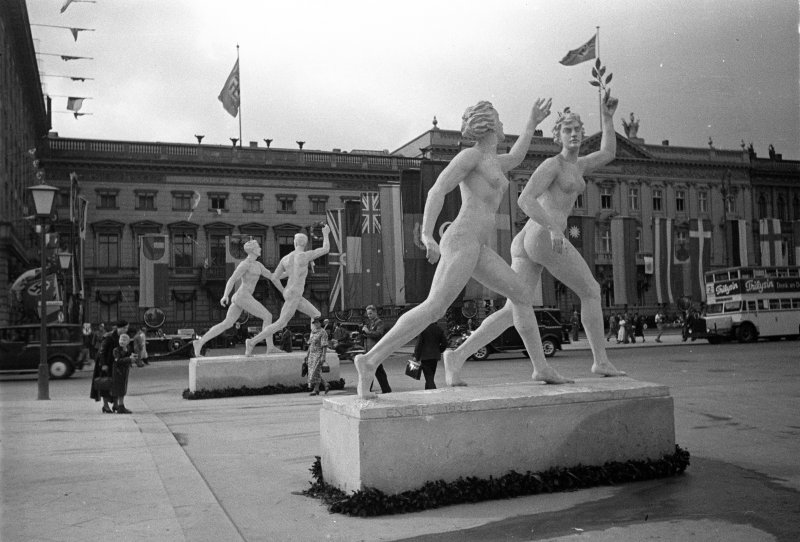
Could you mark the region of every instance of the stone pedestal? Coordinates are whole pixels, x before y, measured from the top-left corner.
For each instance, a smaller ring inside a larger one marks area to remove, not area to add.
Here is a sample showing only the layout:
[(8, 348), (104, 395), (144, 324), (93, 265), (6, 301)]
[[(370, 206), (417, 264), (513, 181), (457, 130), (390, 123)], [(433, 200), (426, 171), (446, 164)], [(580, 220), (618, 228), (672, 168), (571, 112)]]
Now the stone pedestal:
[(441, 480), (452, 481), (460, 477), (475, 476), (482, 478), (502, 475), (511, 470), (539, 472), (552, 467), (592, 466), (611, 461), (654, 459), (674, 453), (675, 443), (673, 401), (666, 386), (623, 378), (580, 379), (573, 384), (554, 386), (531, 382), (386, 394), (368, 400), (353, 396), (325, 398), (321, 412), (321, 462), (325, 481), (345, 491), (374, 487), (390, 494), (421, 487), (428, 481)]
[[(192, 358), (189, 364), (189, 389), (191, 393), (200, 390), (216, 390), (231, 387), (241, 387), (258, 388), (277, 385), (292, 386), (301, 385), (307, 383), (307, 377), (301, 376), (301, 367), (307, 352), (302, 352), (262, 354), (248, 357), (240, 355)], [(340, 369), (338, 355), (329, 351), (326, 356), (326, 363), (330, 368), (330, 372), (322, 373), (324, 381), (340, 380)]]

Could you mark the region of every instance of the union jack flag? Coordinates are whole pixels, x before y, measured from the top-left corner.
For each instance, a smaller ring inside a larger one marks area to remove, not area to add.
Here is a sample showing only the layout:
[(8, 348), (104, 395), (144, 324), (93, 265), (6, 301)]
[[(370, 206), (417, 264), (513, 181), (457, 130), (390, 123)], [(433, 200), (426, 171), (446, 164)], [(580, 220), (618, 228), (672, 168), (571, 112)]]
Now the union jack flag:
[(341, 209), (327, 210), (327, 218), (328, 224), (331, 229), (331, 246), (328, 256), (328, 262), (329, 266), (336, 266), (331, 268), (330, 275), (333, 281), (330, 288), (329, 305), (329, 311), (341, 310), (345, 310), (344, 287), (344, 269), (346, 265), (346, 255), (343, 243), (343, 224), (342, 220), (343, 210)]
[(380, 201), (378, 192), (371, 192), (369, 193), (362, 193), (361, 197), (362, 205), (362, 234), (377, 234), (381, 233)]

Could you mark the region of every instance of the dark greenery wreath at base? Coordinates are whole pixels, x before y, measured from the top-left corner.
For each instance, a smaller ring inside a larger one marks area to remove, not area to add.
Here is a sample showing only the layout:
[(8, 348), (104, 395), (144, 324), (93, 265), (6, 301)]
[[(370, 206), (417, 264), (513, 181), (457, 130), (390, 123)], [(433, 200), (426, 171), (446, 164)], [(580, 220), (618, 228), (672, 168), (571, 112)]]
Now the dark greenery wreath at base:
[(377, 489), (372, 488), (356, 491), (349, 495), (339, 489), (325, 483), (319, 455), (310, 470), (315, 481), (302, 494), (322, 500), (330, 512), (363, 517), (413, 512), (450, 505), (510, 498), (521, 496), (574, 490), (600, 486), (662, 478), (682, 474), (690, 463), (690, 453), (676, 445), (674, 454), (664, 455), (661, 459), (607, 463), (602, 466), (577, 466), (569, 468), (554, 468), (538, 473), (527, 472), (523, 474), (513, 471), (497, 478), (480, 479), (475, 477), (460, 478), (452, 482), (438, 481), (428, 482), (419, 489), (388, 495)]
[[(183, 391), (182, 398), (191, 400), (219, 398), (243, 396), (268, 395), (276, 394), (297, 393), (310, 391), (307, 384), (288, 386), (278, 384), (273, 386), (268, 386), (257, 388), (252, 388), (244, 386), (236, 388), (232, 387), (212, 390), (203, 389), (192, 392), (187, 388)], [(328, 381), (331, 390), (343, 390), (345, 383), (343, 378), (336, 381)]]

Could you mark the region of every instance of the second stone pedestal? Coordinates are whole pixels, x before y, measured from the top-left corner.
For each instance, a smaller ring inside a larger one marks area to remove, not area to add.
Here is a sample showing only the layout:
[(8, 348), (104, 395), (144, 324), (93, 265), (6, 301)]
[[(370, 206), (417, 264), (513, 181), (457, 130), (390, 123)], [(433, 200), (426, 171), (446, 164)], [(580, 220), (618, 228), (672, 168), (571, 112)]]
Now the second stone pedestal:
[(614, 461), (658, 459), (675, 451), (673, 401), (666, 386), (623, 378), (580, 379), (573, 384), (552, 386), (531, 382), (386, 394), (370, 400), (352, 396), (325, 398), (320, 419), (322, 472), (326, 482), (347, 492), (372, 487), (391, 494), (418, 488), (432, 480), (450, 481), (469, 476), (484, 478), (503, 475), (511, 470), (539, 472), (553, 467), (592, 466)]

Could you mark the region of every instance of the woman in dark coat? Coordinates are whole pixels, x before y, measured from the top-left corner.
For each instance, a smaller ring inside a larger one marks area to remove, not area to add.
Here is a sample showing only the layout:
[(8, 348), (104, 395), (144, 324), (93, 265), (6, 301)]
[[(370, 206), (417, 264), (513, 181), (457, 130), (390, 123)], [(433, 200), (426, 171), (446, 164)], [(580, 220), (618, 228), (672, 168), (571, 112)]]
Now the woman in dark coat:
[(137, 355), (133, 353), (131, 341), (130, 337), (126, 333), (119, 336), (119, 345), (114, 349), (113, 354), (112, 384), (111, 393), (115, 403), (113, 410), (118, 413), (123, 414), (133, 413), (124, 406), (124, 398), (127, 393), (128, 380), (131, 364), (138, 360)]
[(116, 328), (110, 332), (105, 334), (100, 342), (94, 367), (90, 392), (90, 398), (98, 401), (102, 398), (103, 402), (102, 413), (113, 413), (109, 403), (111, 400), (110, 390), (106, 391), (97, 390), (96, 379), (100, 377), (111, 377), (113, 365), (113, 350), (117, 346), (120, 334), (127, 332), (128, 324), (126, 321), (120, 321), (116, 323)]

